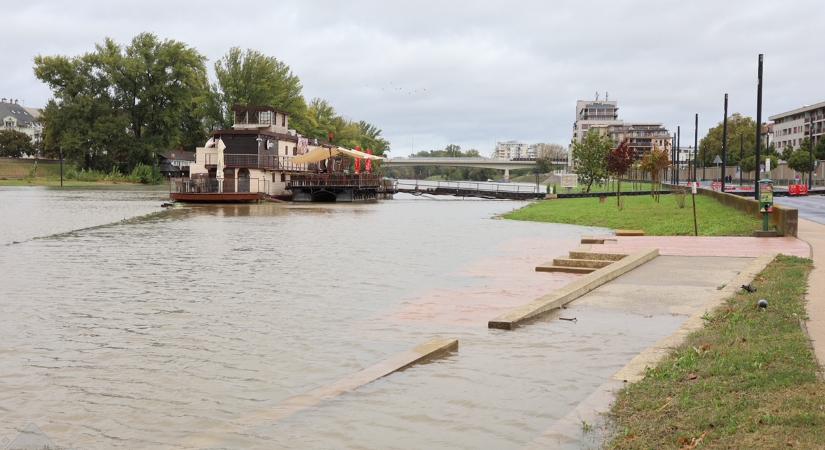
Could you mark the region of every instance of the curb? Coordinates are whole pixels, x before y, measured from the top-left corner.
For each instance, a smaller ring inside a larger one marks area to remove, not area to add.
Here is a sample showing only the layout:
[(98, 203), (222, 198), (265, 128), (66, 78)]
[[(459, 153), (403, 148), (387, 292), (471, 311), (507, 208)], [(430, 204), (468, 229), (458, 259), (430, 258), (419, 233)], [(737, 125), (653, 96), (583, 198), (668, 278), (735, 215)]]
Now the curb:
[(524, 322), (554, 309), (560, 308), (607, 282), (612, 280), (649, 261), (658, 256), (658, 249), (644, 250), (631, 254), (620, 260), (583, 276), (575, 281), (550, 294), (541, 297), (527, 304), (515, 308), (489, 321), (488, 328), (512, 330)]

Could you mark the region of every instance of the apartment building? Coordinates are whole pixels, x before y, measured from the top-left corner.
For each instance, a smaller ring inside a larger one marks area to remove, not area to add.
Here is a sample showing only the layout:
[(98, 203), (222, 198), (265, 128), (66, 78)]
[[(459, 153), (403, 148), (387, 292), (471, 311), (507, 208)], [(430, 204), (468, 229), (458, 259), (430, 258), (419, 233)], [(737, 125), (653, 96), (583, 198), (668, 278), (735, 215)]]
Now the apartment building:
[(592, 101), (578, 100), (576, 106), (576, 119), (571, 144), (581, 142), (589, 131), (595, 130), (610, 137), (617, 144), (625, 139), (629, 139), (631, 147), (639, 159), (650, 151), (655, 146), (667, 147), (671, 145), (672, 138), (669, 132), (661, 123), (651, 122), (626, 122), (618, 118), (618, 101), (599, 100), (597, 95), (597, 99)]
[(517, 159), (536, 159), (536, 148), (525, 143), (513, 140), (505, 141), (497, 142), (493, 155), (493, 158), (510, 160)]
[(783, 152), (787, 147), (798, 148), (804, 139), (810, 137), (811, 131), (811, 127), (813, 127), (813, 141), (815, 146), (822, 139), (825, 134), (825, 102), (821, 102), (811, 105), (805, 106), (789, 111), (771, 116), (769, 118), (773, 123), (772, 138), (778, 152)]
[(39, 120), (40, 111), (33, 108), (27, 108), (19, 104), (19, 101), (14, 99), (0, 98), (0, 129), (5, 130), (12, 130), (24, 133), (30, 137), (33, 143), (38, 143), (42, 138), (43, 128)]

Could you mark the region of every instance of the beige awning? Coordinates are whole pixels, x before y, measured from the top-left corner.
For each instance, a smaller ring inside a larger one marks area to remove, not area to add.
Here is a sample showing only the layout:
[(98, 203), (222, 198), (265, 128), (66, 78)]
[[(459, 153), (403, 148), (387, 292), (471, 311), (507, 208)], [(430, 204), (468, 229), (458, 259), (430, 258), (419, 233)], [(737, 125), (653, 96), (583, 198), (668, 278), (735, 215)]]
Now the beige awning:
[(380, 156), (372, 155), (362, 152), (341, 147), (332, 148), (318, 147), (304, 154), (292, 158), (291, 162), (295, 164), (301, 164), (314, 163), (340, 155), (348, 156), (354, 158), (376, 160), (383, 160), (384, 158)]

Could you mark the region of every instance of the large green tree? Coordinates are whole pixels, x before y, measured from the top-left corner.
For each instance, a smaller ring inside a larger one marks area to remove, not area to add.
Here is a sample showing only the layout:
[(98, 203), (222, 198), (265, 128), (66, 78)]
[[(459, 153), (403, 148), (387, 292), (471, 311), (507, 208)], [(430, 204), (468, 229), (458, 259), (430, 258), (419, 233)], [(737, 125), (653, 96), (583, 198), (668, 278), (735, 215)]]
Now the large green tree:
[(219, 114), (214, 119), (217, 125), (224, 128), (231, 128), (233, 120), (231, 108), (236, 104), (264, 106), (270, 106), (288, 113), (290, 117), (290, 126), (302, 134), (306, 134), (308, 125), (306, 120), (307, 106), (302, 93), (302, 85), (300, 79), (293, 73), (288, 65), (276, 58), (251, 49), (243, 50), (234, 46), (228, 53), (215, 63), (214, 67), (218, 83), (211, 88), (215, 99), (212, 108), (213, 114)]
[(205, 136), (202, 120), (208, 87), (204, 59), (197, 51), (178, 41), (160, 39), (151, 33), (141, 33), (124, 47), (108, 38), (92, 52), (77, 57), (39, 56), (35, 58), (35, 75), (52, 89), (54, 97), (44, 110), (45, 146), (52, 155), (60, 148), (71, 159), (85, 167), (108, 170), (112, 165), (127, 171), (140, 163), (154, 163), (154, 154), (176, 147), (191, 147), (202, 142)]
[[(727, 128), (727, 161), (729, 165), (738, 165), (740, 158), (740, 140), (742, 151), (742, 158), (746, 158), (755, 154), (755, 143), (756, 121), (750, 117), (744, 116), (739, 113), (734, 113), (728, 119)], [(723, 125), (721, 122), (711, 129), (699, 143), (699, 156), (706, 166), (712, 166), (714, 159), (719, 154), (721, 159), (722, 147)], [(763, 145), (763, 154), (765, 149)]]
[(31, 139), (27, 134), (14, 130), (0, 130), (0, 156), (9, 157), (20, 157), (26, 154), (31, 154), (34, 149)]
[(607, 136), (600, 133), (596, 130), (590, 130), (585, 136), (581, 142), (574, 142), (572, 148), (572, 156), (574, 171), (579, 177), (579, 182), (586, 186), (586, 192), (590, 192), (593, 182), (598, 183), (605, 179), (607, 175), (607, 168), (606, 159), (613, 146), (612, 140)]
[(815, 164), (815, 160), (812, 159), (810, 153), (806, 150), (799, 148), (792, 152), (788, 160), (788, 166), (792, 169), (805, 174), (811, 172), (814, 168)]

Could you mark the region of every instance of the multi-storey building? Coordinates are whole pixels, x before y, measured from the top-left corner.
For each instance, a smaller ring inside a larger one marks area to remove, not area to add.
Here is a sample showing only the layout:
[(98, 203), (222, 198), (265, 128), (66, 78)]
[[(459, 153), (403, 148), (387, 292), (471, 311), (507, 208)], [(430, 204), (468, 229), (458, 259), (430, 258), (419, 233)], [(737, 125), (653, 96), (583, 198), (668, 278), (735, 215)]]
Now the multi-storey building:
[(39, 119), (39, 111), (33, 108), (27, 108), (19, 104), (18, 100), (2, 98), (0, 98), (0, 129), (5, 130), (12, 130), (24, 133), (30, 137), (33, 143), (38, 143), (42, 138), (43, 129)]
[(511, 160), (516, 159), (536, 159), (536, 149), (527, 144), (517, 141), (511, 140), (507, 141), (497, 142), (493, 155), (494, 158)]
[(810, 137), (811, 133), (811, 127), (813, 127), (813, 141), (815, 146), (825, 136), (825, 102), (821, 102), (809, 106), (805, 106), (786, 112), (771, 116), (770, 119), (773, 123), (773, 140), (777, 151), (781, 152), (788, 148), (798, 148), (804, 139)]
[(571, 144), (581, 142), (590, 130), (596, 130), (601, 133), (607, 135), (617, 144), (626, 138), (630, 140), (630, 145), (639, 159), (649, 152), (655, 146), (665, 147), (671, 145), (672, 138), (668, 131), (661, 123), (649, 122), (626, 122), (618, 119), (618, 101), (601, 101), (597, 99), (593, 101), (587, 101), (581, 100), (577, 101), (573, 138)]

